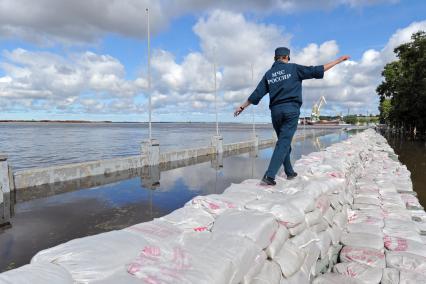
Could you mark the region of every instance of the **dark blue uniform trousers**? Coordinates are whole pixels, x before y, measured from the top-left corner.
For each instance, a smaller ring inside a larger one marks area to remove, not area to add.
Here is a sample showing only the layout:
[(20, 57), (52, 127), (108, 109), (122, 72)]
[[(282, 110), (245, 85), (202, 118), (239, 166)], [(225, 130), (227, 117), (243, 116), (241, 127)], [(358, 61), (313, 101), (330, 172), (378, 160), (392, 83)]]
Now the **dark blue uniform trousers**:
[(274, 179), (278, 171), (283, 164), (286, 175), (293, 175), (294, 171), (290, 160), (291, 146), (291, 142), (298, 125), (298, 119), (300, 114), (300, 110), (293, 107), (291, 108), (286, 107), (286, 105), (277, 105), (279, 106), (274, 106), (271, 110), (272, 123), (278, 138), (273, 154), (271, 158), (270, 163), (265, 175)]

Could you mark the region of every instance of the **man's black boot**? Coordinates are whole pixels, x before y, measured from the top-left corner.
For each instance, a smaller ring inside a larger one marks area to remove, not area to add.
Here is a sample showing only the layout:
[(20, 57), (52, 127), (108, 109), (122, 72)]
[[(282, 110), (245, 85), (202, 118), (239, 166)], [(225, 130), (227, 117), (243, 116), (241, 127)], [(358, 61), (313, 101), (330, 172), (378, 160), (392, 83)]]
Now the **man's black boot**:
[(264, 175), (262, 179), (262, 183), (263, 183), (267, 185), (276, 185), (276, 183), (274, 179), (265, 175)]
[(295, 172), (293, 174), (289, 175), (287, 175), (287, 179), (290, 180), (295, 178), (295, 176), (296, 178), (298, 174)]

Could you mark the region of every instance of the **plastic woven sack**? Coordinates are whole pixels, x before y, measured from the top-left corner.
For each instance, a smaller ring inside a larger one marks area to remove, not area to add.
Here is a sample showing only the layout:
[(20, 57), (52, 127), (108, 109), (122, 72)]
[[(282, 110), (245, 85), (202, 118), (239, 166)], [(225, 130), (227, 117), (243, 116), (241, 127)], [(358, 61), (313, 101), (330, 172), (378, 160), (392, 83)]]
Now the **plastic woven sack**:
[(352, 262), (352, 261), (371, 266), (383, 268), (386, 267), (385, 255), (383, 251), (370, 248), (348, 246), (344, 246), (340, 253), (340, 258), (341, 262)]

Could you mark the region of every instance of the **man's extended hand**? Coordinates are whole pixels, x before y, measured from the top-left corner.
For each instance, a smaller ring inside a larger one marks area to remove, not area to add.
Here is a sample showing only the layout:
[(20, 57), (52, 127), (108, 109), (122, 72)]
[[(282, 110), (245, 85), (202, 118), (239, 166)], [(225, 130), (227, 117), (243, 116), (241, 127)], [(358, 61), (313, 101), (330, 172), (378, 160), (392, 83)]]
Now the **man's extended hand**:
[(340, 63), (341, 62), (345, 61), (351, 58), (350, 57), (349, 55), (343, 55), (345, 56), (341, 56), (339, 59)]
[(342, 56), (335, 60), (326, 64), (324, 64), (324, 71), (326, 71), (330, 69), (336, 65), (340, 63), (349, 59), (350, 57), (349, 55), (345, 55), (343, 56)]
[(234, 117), (235, 117), (242, 113), (244, 109), (244, 108), (243, 106), (239, 106), (235, 109), (234, 113)]

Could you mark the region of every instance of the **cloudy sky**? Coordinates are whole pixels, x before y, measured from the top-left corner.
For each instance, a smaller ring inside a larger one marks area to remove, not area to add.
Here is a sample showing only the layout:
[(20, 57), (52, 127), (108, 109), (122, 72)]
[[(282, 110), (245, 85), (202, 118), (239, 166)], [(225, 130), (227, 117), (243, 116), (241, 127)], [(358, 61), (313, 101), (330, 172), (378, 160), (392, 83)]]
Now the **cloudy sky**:
[[(272, 63), (274, 49), (279, 46), (291, 47), (292, 62), (307, 65), (323, 64), (345, 54), (351, 55), (352, 59), (327, 72), (323, 80), (304, 81), (302, 115), (308, 115), (314, 101), (324, 94), (328, 103), (323, 110), (323, 114), (354, 113), (377, 113), (378, 98), (374, 90), (381, 80), (381, 70), (385, 64), (395, 59), (393, 49), (400, 44), (409, 41), (412, 33), (426, 28), (426, 1), (370, 0), (232, 0), (156, 0), (103, 0), (0, 0), (0, 119), (72, 119), (126, 121), (146, 121), (148, 117), (148, 95), (152, 94), (154, 121), (211, 121), (215, 120), (214, 73), (214, 61), (217, 66), (217, 107), (221, 121), (249, 122), (252, 118), (251, 109), (236, 119), (232, 115), (234, 107), (245, 100)], [(152, 61), (152, 91), (147, 90), (147, 28), (145, 10), (147, 6), (150, 10)], [(269, 122), (268, 100), (267, 95), (255, 109), (256, 122)]]

